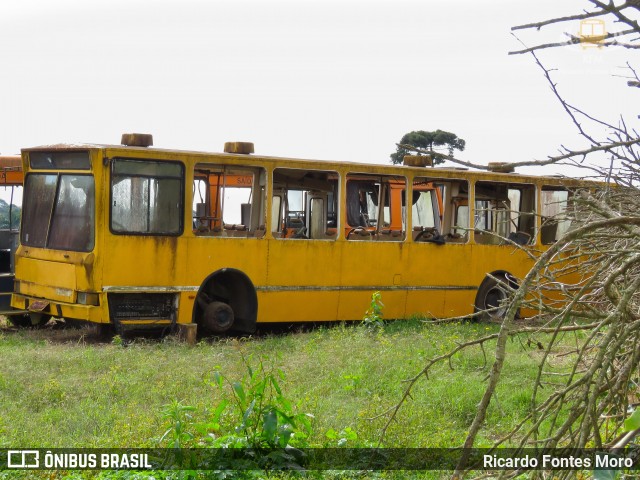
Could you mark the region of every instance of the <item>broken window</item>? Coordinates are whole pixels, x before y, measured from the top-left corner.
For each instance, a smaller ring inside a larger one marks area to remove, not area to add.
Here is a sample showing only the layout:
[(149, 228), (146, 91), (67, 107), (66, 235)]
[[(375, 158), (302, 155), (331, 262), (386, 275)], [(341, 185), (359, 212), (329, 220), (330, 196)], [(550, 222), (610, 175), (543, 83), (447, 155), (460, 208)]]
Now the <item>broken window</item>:
[(271, 225), (272, 233), (275, 238), (290, 239), (320, 239), (331, 240), (337, 238), (336, 209), (335, 203), (338, 197), (338, 176), (337, 172), (312, 170), (279, 168), (274, 170), (273, 177), (273, 191)]
[(265, 232), (265, 191), (266, 173), (263, 168), (255, 167), (241, 167), (226, 165), (217, 165), (197, 164), (194, 173), (193, 198), (193, 227), (196, 235), (223, 237), (262, 237)]
[(372, 239), (384, 241), (400, 241), (405, 238), (406, 220), (401, 207), (406, 188), (406, 180), (402, 177), (359, 174), (349, 174), (347, 178), (347, 195), (346, 202), (347, 224), (345, 228), (345, 235), (347, 239), (352, 240)]
[(412, 236), (415, 241), (441, 243), (449, 242), (456, 243), (463, 243), (467, 241), (469, 228), (468, 203), (468, 183), (460, 180), (425, 178), (414, 178), (412, 198)]
[(551, 187), (543, 186), (541, 194), (541, 213), (542, 217), (541, 232), (541, 244), (551, 244), (558, 240), (569, 229), (571, 221), (565, 214), (570, 196), (570, 192), (562, 187)]
[(524, 185), (490, 182), (477, 182), (475, 189), (475, 210), (474, 219), (475, 241), (482, 244), (507, 244), (506, 239), (521, 245), (533, 243), (535, 239), (535, 187), (531, 185)]

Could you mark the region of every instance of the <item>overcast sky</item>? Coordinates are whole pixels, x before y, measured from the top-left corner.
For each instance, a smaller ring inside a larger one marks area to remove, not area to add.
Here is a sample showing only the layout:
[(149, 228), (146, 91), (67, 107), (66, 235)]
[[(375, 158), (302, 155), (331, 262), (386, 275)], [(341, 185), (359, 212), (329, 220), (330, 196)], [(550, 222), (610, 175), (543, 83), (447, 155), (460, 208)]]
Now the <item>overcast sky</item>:
[[(400, 0), (304, 0), (282, 1), (252, 0), (1, 0), (0, 5), (0, 154), (14, 154), (22, 147), (61, 142), (119, 143), (122, 132), (152, 132), (157, 147), (220, 151), (225, 141), (253, 141), (258, 154), (386, 163), (402, 135), (412, 130), (448, 130), (467, 140), (467, 150), (458, 157), (478, 162), (540, 159), (557, 152), (559, 145), (578, 148), (584, 146), (530, 56), (507, 56), (508, 51), (520, 48), (509, 27), (555, 16), (576, 13), (591, 5), (585, 0), (492, 1)], [(631, 121), (637, 117), (637, 96), (618, 75), (633, 53), (575, 46), (541, 53), (541, 58), (554, 72), (560, 89), (572, 103), (614, 123), (622, 112)], [(519, 34), (528, 45), (563, 40), (563, 31), (579, 32), (577, 23)]]

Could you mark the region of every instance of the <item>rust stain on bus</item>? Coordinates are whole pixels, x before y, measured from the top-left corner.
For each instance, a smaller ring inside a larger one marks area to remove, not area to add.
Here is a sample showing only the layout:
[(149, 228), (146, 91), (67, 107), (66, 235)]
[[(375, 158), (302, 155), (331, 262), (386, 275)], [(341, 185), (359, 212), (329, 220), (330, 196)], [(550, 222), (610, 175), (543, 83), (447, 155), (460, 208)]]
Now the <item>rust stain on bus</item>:
[(171, 272), (168, 272), (173, 279), (176, 275), (176, 267), (178, 259), (177, 251), (178, 245), (177, 237), (173, 236), (152, 236), (148, 237), (153, 243), (155, 251), (155, 258), (158, 258), (162, 260), (168, 259), (170, 262), (169, 267)]

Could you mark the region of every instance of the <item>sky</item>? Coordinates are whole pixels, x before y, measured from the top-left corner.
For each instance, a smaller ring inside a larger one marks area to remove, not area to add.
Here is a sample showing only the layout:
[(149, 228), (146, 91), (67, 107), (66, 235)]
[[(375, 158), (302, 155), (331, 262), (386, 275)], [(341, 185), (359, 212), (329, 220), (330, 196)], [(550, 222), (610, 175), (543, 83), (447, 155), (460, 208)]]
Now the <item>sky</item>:
[[(301, 0), (279, 1), (257, 0), (3, 0), (0, 4), (0, 154), (17, 154), (21, 148), (61, 142), (118, 144), (124, 132), (152, 133), (156, 147), (220, 152), (225, 141), (252, 141), (258, 154), (387, 164), (401, 136), (412, 130), (448, 130), (466, 140), (467, 148), (457, 157), (482, 164), (492, 161), (526, 161), (556, 154), (561, 145), (576, 149), (585, 147), (530, 55), (507, 55), (521, 46), (511, 33), (511, 26), (590, 9), (588, 0), (540, 0), (535, 3), (509, 0), (474, 1), (470, 0)], [(570, 102), (606, 121), (616, 123), (622, 113), (631, 125), (637, 118), (637, 90), (626, 87), (624, 64), (634, 60), (632, 51), (574, 47), (542, 51), (539, 57), (552, 72), (560, 90)], [(517, 34), (528, 45), (564, 40), (563, 32), (577, 33), (581, 25), (577, 23)], [(562, 173), (562, 166), (535, 170), (541, 174)]]

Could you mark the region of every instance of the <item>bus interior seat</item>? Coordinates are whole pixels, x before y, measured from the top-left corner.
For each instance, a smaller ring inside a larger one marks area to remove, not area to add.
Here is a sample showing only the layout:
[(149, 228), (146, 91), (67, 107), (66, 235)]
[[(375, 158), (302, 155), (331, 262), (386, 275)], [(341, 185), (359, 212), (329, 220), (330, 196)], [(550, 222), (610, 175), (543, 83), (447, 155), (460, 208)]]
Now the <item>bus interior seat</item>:
[(256, 238), (261, 238), (265, 236), (266, 232), (266, 227), (264, 224), (260, 224), (253, 234)]
[(360, 240), (358, 241), (367, 240), (375, 240), (374, 236), (374, 232), (372, 232), (363, 227), (356, 227), (351, 230), (347, 236), (347, 240)]
[(526, 232), (518, 231), (516, 232), (511, 232), (508, 237), (508, 239), (515, 243), (519, 245), (525, 245), (529, 244), (531, 239), (531, 235)]
[(402, 241), (404, 238), (403, 231), (399, 230), (384, 229), (379, 232), (378, 240), (383, 241)]
[(543, 218), (541, 230), (541, 240), (542, 244), (551, 244), (555, 242), (557, 237), (558, 226), (558, 222), (552, 219), (548, 218)]
[(500, 238), (496, 235), (490, 232), (480, 231), (476, 230), (474, 236), (476, 244), (491, 245), (497, 245), (501, 242)]
[(228, 236), (233, 237), (246, 237), (248, 232), (246, 225), (240, 224), (224, 224), (224, 230)]
[(466, 231), (464, 234), (457, 233), (455, 230), (454, 232), (446, 235), (445, 239), (447, 243), (467, 243), (468, 239), (468, 235)]
[(440, 245), (447, 243), (445, 237), (439, 233), (438, 229), (434, 227), (428, 227), (418, 226), (413, 228), (412, 237), (414, 242), (423, 242), (434, 243)]

